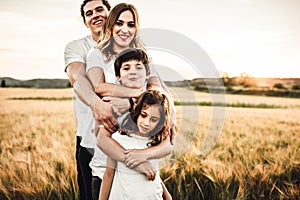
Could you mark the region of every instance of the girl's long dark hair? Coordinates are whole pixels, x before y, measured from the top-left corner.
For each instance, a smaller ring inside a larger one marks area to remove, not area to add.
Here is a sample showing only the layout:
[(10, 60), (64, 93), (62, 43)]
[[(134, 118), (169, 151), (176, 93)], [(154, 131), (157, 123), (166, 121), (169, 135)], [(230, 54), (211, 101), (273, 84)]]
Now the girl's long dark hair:
[(158, 91), (156, 90), (148, 90), (143, 93), (137, 100), (136, 104), (130, 114), (130, 119), (125, 120), (122, 124), (121, 129), (122, 134), (127, 134), (127, 135), (131, 132), (133, 133), (137, 131), (138, 131), (137, 122), (137, 120), (143, 108), (147, 108), (149, 106), (155, 105), (159, 106), (160, 116), (159, 122), (158, 123), (154, 129), (149, 133), (150, 138), (150, 142), (146, 145), (151, 146), (152, 146), (156, 145), (160, 143), (166, 138), (168, 134), (169, 120), (169, 102), (166, 96)]

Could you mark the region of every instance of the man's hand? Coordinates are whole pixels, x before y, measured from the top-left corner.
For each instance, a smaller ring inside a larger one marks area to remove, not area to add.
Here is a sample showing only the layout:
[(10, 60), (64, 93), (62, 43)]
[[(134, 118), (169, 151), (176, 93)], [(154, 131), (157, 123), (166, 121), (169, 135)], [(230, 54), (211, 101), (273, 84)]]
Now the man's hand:
[(98, 132), (98, 127), (99, 125), (103, 125), (105, 129), (112, 133), (116, 131), (117, 129), (117, 123), (112, 113), (113, 113), (112, 109), (112, 105), (109, 103), (102, 101), (99, 97), (95, 95), (95, 99), (93, 107), (92, 105), (94, 117), (96, 121), (96, 125), (95, 130), (96, 134)]
[(125, 159), (124, 163), (127, 167), (132, 168), (133, 168), (146, 161), (147, 159), (147, 157), (145, 153), (143, 153), (143, 151), (139, 149), (128, 149), (130, 150), (125, 150)]

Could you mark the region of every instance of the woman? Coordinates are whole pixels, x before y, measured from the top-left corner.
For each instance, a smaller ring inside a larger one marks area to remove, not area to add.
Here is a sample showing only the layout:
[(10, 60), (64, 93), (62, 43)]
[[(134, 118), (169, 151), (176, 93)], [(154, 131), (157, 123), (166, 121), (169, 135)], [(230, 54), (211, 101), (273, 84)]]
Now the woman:
[[(127, 88), (119, 86), (119, 83), (115, 75), (113, 65), (115, 60), (115, 56), (122, 51), (130, 47), (135, 48), (145, 49), (143, 44), (139, 36), (139, 19), (137, 11), (133, 5), (122, 3), (114, 7), (111, 11), (106, 21), (104, 29), (98, 46), (90, 51), (87, 57), (87, 64), (86, 68), (88, 77), (92, 83), (96, 91), (101, 90), (104, 82), (112, 83), (104, 87), (110, 87), (113, 94), (113, 96), (121, 96), (134, 97), (140, 95), (141, 91)], [(107, 141), (106, 146), (102, 148), (103, 152), (110, 156), (113, 160), (124, 162), (123, 160), (125, 152), (127, 157), (129, 157), (125, 163), (128, 167), (133, 167), (149, 159), (158, 158), (162, 158), (171, 152), (171, 146), (169, 140), (165, 140), (159, 145), (138, 151), (126, 151), (111, 138), (105, 138)], [(90, 165), (94, 175), (102, 179), (105, 167), (98, 163), (104, 160), (104, 155), (97, 147), (95, 150), (95, 154)], [(158, 76), (150, 68), (150, 74), (147, 88), (156, 88), (161, 90)], [(105, 127), (109, 125), (106, 124), (101, 124)], [(102, 96), (106, 96), (106, 94), (101, 94)]]

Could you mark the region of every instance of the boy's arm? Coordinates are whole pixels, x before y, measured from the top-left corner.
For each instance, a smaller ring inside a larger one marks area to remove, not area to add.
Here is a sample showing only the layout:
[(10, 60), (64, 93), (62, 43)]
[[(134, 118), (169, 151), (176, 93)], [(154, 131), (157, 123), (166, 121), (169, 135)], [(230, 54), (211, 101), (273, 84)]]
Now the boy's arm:
[(140, 163), (150, 159), (159, 159), (164, 157), (171, 153), (172, 149), (172, 146), (169, 139), (169, 135), (167, 138), (163, 140), (160, 144), (143, 149), (130, 149), (125, 151), (125, 158), (124, 163), (127, 167), (132, 168), (140, 164)]
[(112, 160), (111, 158), (107, 157), (107, 164), (105, 172), (103, 176), (103, 177), (100, 189), (99, 200), (108, 200), (110, 193), (114, 177), (116, 164), (116, 161)]
[(127, 167), (133, 168), (144, 162), (149, 159), (157, 159), (162, 158), (169, 154), (172, 150), (172, 145), (170, 144), (170, 140), (167, 138), (164, 140), (158, 145), (150, 147), (143, 149), (136, 149), (128, 150), (124, 149), (121, 145), (112, 138), (111, 137), (111, 133), (104, 128), (100, 128), (97, 137), (97, 145), (102, 151), (113, 159), (120, 162), (124, 163)]

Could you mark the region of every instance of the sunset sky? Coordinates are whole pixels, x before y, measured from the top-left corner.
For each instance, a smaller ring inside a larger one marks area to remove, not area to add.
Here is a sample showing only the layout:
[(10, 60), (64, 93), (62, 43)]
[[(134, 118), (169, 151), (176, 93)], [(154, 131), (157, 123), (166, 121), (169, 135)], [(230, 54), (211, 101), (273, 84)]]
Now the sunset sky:
[[(199, 45), (210, 57), (218, 71), (227, 72), (231, 75), (237, 75), (244, 72), (257, 77), (300, 77), (300, 0), (294, 0), (177, 0), (153, 0), (149, 1), (133, 0), (124, 1), (112, 0), (111, 5), (121, 2), (128, 2), (134, 4), (138, 9), (141, 21), (141, 28), (162, 28), (177, 32), (189, 38)], [(79, 10), (82, 0), (11, 0), (0, 2), (0, 41), (0, 77), (7, 76), (20, 79), (43, 78), (65, 78), (63, 53), (66, 45), (69, 41), (83, 37), (89, 32), (82, 22)], [(196, 78), (198, 74), (192, 72), (192, 66), (173, 55), (163, 55), (159, 57), (155, 51), (152, 56), (160, 65), (169, 65), (176, 69), (185, 78)]]

